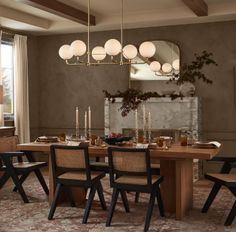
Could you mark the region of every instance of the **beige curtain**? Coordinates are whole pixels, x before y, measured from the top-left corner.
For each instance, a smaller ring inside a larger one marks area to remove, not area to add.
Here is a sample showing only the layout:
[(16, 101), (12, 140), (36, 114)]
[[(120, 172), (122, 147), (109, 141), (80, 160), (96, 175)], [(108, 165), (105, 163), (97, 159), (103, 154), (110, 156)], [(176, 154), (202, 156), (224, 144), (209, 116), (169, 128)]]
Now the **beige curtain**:
[(0, 126), (4, 126), (4, 116), (3, 112), (4, 114), (3, 110), (4, 112), (3, 99), (3, 78), (2, 74), (3, 75), (1, 63), (1, 47), (2, 35), (2, 31), (0, 31)]
[(28, 67), (27, 44), (27, 36), (15, 35), (14, 38), (14, 101), (14, 113), (15, 121), (16, 133), (19, 137), (20, 143), (30, 142), (29, 115), (29, 109), (28, 86)]

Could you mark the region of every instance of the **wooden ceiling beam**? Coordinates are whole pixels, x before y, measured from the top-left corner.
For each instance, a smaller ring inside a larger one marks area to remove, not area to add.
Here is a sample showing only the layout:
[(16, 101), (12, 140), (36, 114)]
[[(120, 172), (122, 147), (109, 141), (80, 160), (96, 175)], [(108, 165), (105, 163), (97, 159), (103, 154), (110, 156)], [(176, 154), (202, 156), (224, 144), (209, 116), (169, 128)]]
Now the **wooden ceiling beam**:
[(204, 0), (182, 0), (186, 6), (192, 10), (197, 16), (208, 16), (208, 6)]
[(4, 6), (0, 6), (0, 17), (1, 17), (12, 20), (30, 25), (41, 28), (45, 29), (49, 29), (51, 23), (49, 20), (38, 17), (27, 13), (10, 8)]
[[(89, 24), (88, 23), (88, 14), (85, 12), (65, 4), (56, 0), (17, 0), (15, 1), (21, 2), (34, 7), (65, 18), (79, 23), (85, 25)], [(90, 25), (96, 25), (95, 18), (95, 16), (91, 15), (90, 16)]]

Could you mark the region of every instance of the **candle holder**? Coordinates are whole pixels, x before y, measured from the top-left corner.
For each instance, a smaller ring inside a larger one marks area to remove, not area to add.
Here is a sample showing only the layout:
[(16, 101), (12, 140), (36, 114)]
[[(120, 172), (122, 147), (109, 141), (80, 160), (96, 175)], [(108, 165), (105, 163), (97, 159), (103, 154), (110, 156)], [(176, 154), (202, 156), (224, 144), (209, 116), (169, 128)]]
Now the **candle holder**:
[(75, 134), (77, 139), (78, 137), (79, 139), (79, 127), (76, 125)]

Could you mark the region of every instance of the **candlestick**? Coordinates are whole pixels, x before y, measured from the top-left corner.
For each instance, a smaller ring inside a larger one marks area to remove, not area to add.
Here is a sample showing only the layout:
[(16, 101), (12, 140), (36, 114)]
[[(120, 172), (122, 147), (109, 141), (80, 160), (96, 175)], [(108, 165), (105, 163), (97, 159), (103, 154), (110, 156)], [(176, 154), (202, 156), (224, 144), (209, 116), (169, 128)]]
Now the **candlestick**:
[(148, 140), (150, 144), (151, 142), (151, 114), (149, 111), (148, 116)]
[(89, 132), (88, 130), (89, 134), (89, 138), (91, 138), (91, 109), (89, 105), (88, 110), (88, 128)]
[(144, 103), (143, 105), (143, 138), (145, 142), (146, 140), (146, 111)]
[(87, 138), (87, 111), (85, 111), (84, 120), (84, 134), (86, 140)]
[(79, 110), (77, 105), (76, 110), (76, 138), (80, 137), (79, 136)]
[(138, 138), (139, 137), (138, 130), (138, 112), (136, 108), (135, 113), (135, 138), (137, 144), (138, 142)]

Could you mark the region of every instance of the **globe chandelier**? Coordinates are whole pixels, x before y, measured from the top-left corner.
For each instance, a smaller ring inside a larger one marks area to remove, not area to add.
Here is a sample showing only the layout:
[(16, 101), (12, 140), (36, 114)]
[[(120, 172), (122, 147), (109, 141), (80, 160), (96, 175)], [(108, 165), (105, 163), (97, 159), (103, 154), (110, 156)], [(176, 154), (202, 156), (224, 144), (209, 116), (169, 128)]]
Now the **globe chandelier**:
[[(114, 38), (110, 39), (105, 42), (104, 46), (96, 46), (91, 51), (90, 44), (90, 0), (87, 0), (88, 6), (88, 12), (87, 39), (87, 45), (81, 40), (77, 40), (73, 41), (70, 45), (66, 44), (61, 46), (59, 50), (59, 56), (65, 61), (67, 65), (83, 65), (87, 66), (96, 65), (121, 65), (142, 64), (149, 63), (150, 68), (157, 76), (157, 72), (161, 70), (165, 73), (170, 73), (173, 69), (176, 65), (176, 71), (180, 66), (177, 60), (175, 66), (174, 65), (175, 60), (172, 65), (168, 63), (162, 65), (157, 61), (153, 61), (151, 63), (148, 59), (154, 56), (156, 52), (156, 48), (153, 42), (148, 41), (142, 42), (138, 49), (132, 44), (128, 44), (124, 46), (123, 41), (123, 32), (124, 0), (121, 0), (121, 16), (120, 37), (120, 41)], [(137, 57), (141, 58), (141, 62), (134, 59)]]

